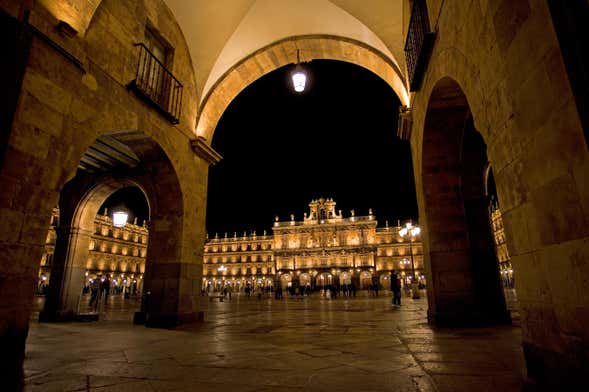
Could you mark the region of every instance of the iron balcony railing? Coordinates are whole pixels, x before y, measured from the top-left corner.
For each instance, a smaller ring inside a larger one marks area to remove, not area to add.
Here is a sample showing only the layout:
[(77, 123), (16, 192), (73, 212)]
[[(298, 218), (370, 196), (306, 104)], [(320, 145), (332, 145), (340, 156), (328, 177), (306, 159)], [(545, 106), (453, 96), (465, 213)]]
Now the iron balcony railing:
[(409, 82), (410, 82), (410, 91), (415, 91), (419, 90), (422, 78), (426, 68), (434, 41), (435, 33), (430, 31), (430, 28), (426, 0), (414, 0), (411, 12), (411, 16), (406, 41), (404, 50), (406, 59)]
[(178, 124), (182, 106), (182, 98), (183, 86), (178, 80), (154, 55), (143, 43), (136, 43), (135, 46), (139, 47), (139, 56), (135, 79), (129, 84), (129, 88), (133, 91), (140, 97), (155, 108), (173, 124)]

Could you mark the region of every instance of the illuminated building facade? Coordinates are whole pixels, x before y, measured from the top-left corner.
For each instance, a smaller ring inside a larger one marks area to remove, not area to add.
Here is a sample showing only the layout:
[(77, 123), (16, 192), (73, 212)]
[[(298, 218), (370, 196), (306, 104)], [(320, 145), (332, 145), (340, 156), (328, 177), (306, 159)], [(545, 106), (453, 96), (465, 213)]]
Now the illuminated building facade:
[(283, 287), (300, 285), (314, 289), (333, 284), (337, 285), (354, 284), (356, 288), (364, 289), (377, 282), (381, 288), (389, 288), (389, 272), (394, 269), (400, 272), (405, 283), (410, 283), (412, 272), (412, 259), (416, 274), (423, 284), (424, 276), (421, 240), (419, 236), (404, 240), (399, 234), (400, 227), (377, 227), (377, 221), (371, 210), (364, 216), (357, 216), (352, 209), (349, 217), (343, 217), (341, 210), (336, 211), (334, 199), (322, 199), (309, 203), (309, 213), (305, 213), (302, 221), (296, 221), (293, 213), (288, 221), (280, 221), (277, 216), (273, 226), (273, 235), (256, 236), (256, 234), (228, 237), (209, 239), (205, 244), (205, 253), (203, 271), (203, 288), (219, 290), (226, 285), (231, 286), (233, 290), (239, 290), (249, 285), (256, 287), (266, 287), (279, 284)]
[(207, 240), (205, 244), (205, 253), (203, 265), (203, 288), (219, 291), (225, 285), (230, 285), (233, 290), (242, 290), (248, 284), (256, 286), (266, 286), (271, 285), (275, 269), (275, 265), (272, 250), (273, 237), (267, 235), (259, 236), (254, 232), (249, 235), (245, 232), (239, 238), (236, 233), (231, 237), (220, 238), (216, 235), (214, 239)]
[(496, 248), (497, 257), (499, 264), (502, 283), (505, 288), (514, 288), (514, 280), (513, 269), (510, 260), (510, 256), (508, 251), (505, 237), (505, 233), (501, 211), (497, 205), (493, 205), (491, 209), (491, 222), (494, 240)]
[[(140, 293), (142, 289), (142, 283), (145, 267), (148, 239), (148, 231), (145, 220), (143, 225), (137, 225), (137, 220), (133, 223), (128, 223), (123, 227), (114, 227), (111, 218), (105, 209), (104, 215), (96, 215), (94, 222), (94, 231), (91, 237), (86, 265), (86, 286), (90, 283), (92, 279), (109, 276), (112, 280), (111, 287), (115, 289), (126, 287), (133, 293)], [(38, 294), (43, 293), (51, 275), (51, 266), (55, 249), (56, 233), (59, 217), (59, 209), (54, 208), (51, 219), (44, 252), (41, 261), (38, 276)]]

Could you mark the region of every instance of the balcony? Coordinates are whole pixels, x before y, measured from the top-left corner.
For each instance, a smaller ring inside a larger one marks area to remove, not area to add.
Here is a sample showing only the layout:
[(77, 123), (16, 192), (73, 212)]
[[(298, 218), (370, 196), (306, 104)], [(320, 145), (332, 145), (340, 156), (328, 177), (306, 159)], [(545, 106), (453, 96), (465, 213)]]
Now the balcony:
[(128, 88), (149, 105), (153, 107), (169, 121), (173, 124), (178, 124), (181, 111), (183, 86), (172, 74), (147, 48), (143, 43), (134, 44), (139, 48), (139, 57), (135, 79), (129, 83)]
[(435, 38), (435, 33), (430, 31), (430, 28), (426, 0), (414, 0), (411, 12), (411, 16), (406, 41), (404, 48), (410, 85), (411, 92), (419, 90), (423, 76), (427, 66)]

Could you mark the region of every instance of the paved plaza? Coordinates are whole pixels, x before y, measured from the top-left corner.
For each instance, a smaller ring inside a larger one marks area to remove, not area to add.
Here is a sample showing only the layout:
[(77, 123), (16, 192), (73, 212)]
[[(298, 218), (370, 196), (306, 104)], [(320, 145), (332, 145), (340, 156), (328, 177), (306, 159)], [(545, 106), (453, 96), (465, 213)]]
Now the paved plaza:
[(25, 372), (27, 391), (241, 391), (332, 391), (500, 391), (504, 392), (520, 390), (524, 375), (520, 328), (516, 326), (470, 329), (434, 329), (426, 323), (427, 300), (423, 297), (417, 300), (404, 297), (401, 308), (391, 306), (391, 296), (372, 297), (360, 292), (356, 298), (325, 299), (316, 294), (310, 297), (278, 300), (234, 295), (231, 301), (217, 302), (201, 297), (206, 322), (167, 330), (134, 325), (130, 321), (137, 301), (110, 298), (101, 322), (39, 323), (32, 320), (26, 348)]

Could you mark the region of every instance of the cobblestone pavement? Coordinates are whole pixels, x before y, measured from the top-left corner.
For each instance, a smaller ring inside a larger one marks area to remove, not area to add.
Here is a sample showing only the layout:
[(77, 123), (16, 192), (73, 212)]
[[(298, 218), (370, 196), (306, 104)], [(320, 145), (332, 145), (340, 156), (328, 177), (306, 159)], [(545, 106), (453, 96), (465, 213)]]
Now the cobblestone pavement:
[[(370, 297), (360, 292), (357, 298), (326, 299), (316, 295), (302, 299), (289, 298), (281, 300), (249, 298), (234, 295), (231, 301), (219, 302), (201, 298), (206, 322), (167, 330), (131, 325), (131, 311), (111, 311), (111, 315), (98, 322), (51, 324), (31, 321), (25, 361), (27, 391), (221, 391), (338, 391), (515, 391), (520, 390), (524, 372), (520, 330), (517, 326), (470, 329), (434, 329), (426, 323), (426, 299), (403, 298), (402, 307), (392, 307), (390, 296)], [(105, 309), (122, 307), (115, 302), (122, 299), (112, 298)]]

